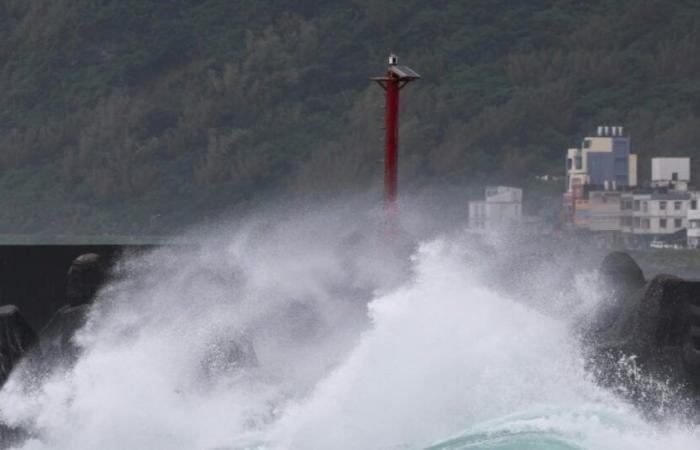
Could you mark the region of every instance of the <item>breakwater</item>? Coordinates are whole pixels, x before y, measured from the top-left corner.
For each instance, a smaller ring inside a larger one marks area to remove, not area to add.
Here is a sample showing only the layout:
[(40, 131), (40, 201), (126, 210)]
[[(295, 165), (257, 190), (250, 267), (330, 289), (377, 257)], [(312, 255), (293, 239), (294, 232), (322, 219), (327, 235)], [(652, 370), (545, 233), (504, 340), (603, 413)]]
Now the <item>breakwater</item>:
[(139, 252), (154, 247), (150, 245), (127, 245), (111, 244), (89, 245), (43, 245), (0, 245), (0, 305), (14, 305), (18, 307), (27, 322), (37, 331), (45, 326), (55, 312), (67, 303), (66, 295), (69, 268), (74, 260), (82, 254), (92, 253), (100, 255), (109, 266), (118, 256), (126, 252)]

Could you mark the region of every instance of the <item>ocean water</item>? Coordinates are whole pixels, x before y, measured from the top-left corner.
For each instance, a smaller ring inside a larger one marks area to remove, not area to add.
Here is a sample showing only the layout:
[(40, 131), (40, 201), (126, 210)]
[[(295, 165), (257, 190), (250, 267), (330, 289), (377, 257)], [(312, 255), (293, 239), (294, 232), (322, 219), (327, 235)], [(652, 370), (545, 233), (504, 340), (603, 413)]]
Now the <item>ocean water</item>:
[(560, 276), (555, 267), (530, 262), (517, 273), (517, 283), (501, 290), (494, 272), (512, 244), (495, 239), (488, 247), (474, 245), (474, 238), (458, 228), (436, 230), (427, 219), (409, 219), (401, 236), (386, 237), (372, 215), (363, 216), (352, 206), (266, 215), (222, 225), (195, 234), (202, 245), (160, 249), (143, 255), (127, 255), (114, 270), (113, 279), (100, 293), (86, 325), (74, 339), (82, 351), (78, 361), (40, 373), (27, 368), (16, 371), (0, 393), (0, 419), (28, 431), (29, 437), (16, 448), (81, 450), (108, 449), (541, 449), (700, 449), (700, 434), (687, 416), (670, 412), (652, 420), (642, 406), (630, 404), (615, 392), (599, 386), (585, 367), (577, 332), (601, 300), (593, 275), (582, 273), (562, 286), (551, 281)]

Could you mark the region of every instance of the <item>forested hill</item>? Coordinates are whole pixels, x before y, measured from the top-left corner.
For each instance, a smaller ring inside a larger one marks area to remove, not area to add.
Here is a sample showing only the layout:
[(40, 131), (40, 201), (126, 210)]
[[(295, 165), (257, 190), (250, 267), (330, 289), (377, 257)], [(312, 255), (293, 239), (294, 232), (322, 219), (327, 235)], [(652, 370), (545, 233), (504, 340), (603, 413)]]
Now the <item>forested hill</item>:
[(401, 142), (401, 178), (421, 185), (437, 180), (458, 185), (493, 173), (489, 180), (522, 184), (534, 174), (562, 174), (564, 151), (599, 124), (622, 125), (632, 134), (634, 149), (643, 156), (639, 169), (645, 172), (649, 154), (683, 154), (700, 163), (700, 5), (698, 1), (388, 0), (236, 0), (1, 0), (0, 5), (0, 233), (150, 233), (190, 223), (228, 207), (248, 208), (282, 193), (300, 195), (380, 186), (382, 142), (382, 91), (367, 78), (382, 73), (390, 50), (424, 77), (403, 91)]

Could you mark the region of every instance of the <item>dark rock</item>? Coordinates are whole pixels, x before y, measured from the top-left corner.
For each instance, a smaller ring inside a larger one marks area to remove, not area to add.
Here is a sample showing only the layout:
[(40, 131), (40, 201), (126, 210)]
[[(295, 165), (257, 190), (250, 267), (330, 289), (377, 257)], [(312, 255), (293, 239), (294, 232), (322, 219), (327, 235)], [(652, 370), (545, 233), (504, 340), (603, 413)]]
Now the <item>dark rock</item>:
[[(33, 362), (36, 355), (38, 337), (14, 305), (0, 306), (0, 387), (6, 382), (11, 373), (20, 363)], [(27, 435), (23, 429), (0, 423), (0, 448), (10, 448), (20, 444), (26, 439)]]
[(12, 370), (22, 357), (36, 345), (37, 341), (37, 335), (28, 324), (14, 305), (8, 305), (0, 307), (0, 385), (4, 384)]
[(44, 363), (54, 365), (60, 363), (70, 364), (78, 357), (78, 350), (74, 344), (73, 339), (75, 332), (84, 325), (92, 302), (99, 288), (106, 278), (106, 265), (102, 257), (94, 253), (82, 254), (75, 259), (68, 270), (67, 289), (66, 296), (68, 304), (57, 311), (40, 333), (40, 342)]
[(106, 268), (103, 258), (99, 255), (91, 253), (81, 255), (74, 260), (69, 269), (68, 273), (66, 297), (69, 305), (80, 305), (90, 302), (105, 279)]
[(643, 272), (637, 263), (627, 253), (621, 252), (612, 252), (605, 257), (600, 267), (599, 272), (604, 280), (612, 287), (618, 289), (622, 288), (627, 289), (637, 289), (641, 287), (645, 284), (645, 280)]
[(68, 305), (57, 311), (49, 322), (40, 332), (40, 344), (44, 362), (53, 365), (63, 363), (69, 364), (75, 361), (78, 355), (78, 350), (73, 342), (73, 338), (76, 331), (80, 329), (85, 323), (90, 306), (88, 303), (83, 305), (75, 306)]
[(676, 277), (659, 275), (650, 282), (643, 297), (638, 322), (638, 335), (647, 341), (639, 345), (646, 345), (648, 359), (656, 358), (659, 366), (672, 370), (675, 377), (700, 389), (700, 282), (684, 280)]
[(700, 336), (700, 282), (688, 281), (669, 275), (658, 275), (648, 283), (641, 295), (634, 296), (623, 302), (617, 318), (609, 328), (598, 333), (597, 340), (598, 346), (617, 350), (629, 355), (635, 355), (655, 372), (687, 382), (697, 382), (700, 374), (700, 340), (694, 338)]
[(597, 330), (596, 341), (600, 345), (621, 350), (628, 354), (633, 354), (644, 357), (661, 346), (662, 330), (670, 326), (667, 321), (672, 311), (677, 311), (681, 300), (678, 294), (680, 286), (688, 282), (669, 275), (658, 275), (647, 284), (643, 290), (621, 298), (617, 302), (617, 308), (606, 329)]
[[(25, 320), (14, 305), (0, 306), (0, 387), (6, 382), (12, 370), (16, 368), (18, 364), (27, 362), (31, 363), (35, 361), (38, 339), (37, 335)], [(27, 433), (21, 428), (8, 425), (0, 422), (0, 449), (13, 448), (21, 444), (27, 437)]]
[(603, 306), (600, 313), (606, 317), (596, 320), (587, 337), (589, 348), (589, 364), (602, 382), (609, 386), (624, 386), (624, 393), (636, 400), (643, 399), (657, 408), (663, 403), (677, 403), (687, 394), (680, 394), (673, 401), (668, 393), (677, 388), (679, 392), (691, 392), (696, 399), (700, 391), (700, 282), (686, 280), (670, 275), (658, 275), (640, 289), (638, 287), (643, 276), (635, 262), (627, 255), (619, 253), (614, 256), (609, 255), (601, 268), (601, 273), (611, 285), (613, 308)]
[(645, 285), (645, 280), (643, 272), (634, 259), (624, 252), (612, 252), (606, 256), (602, 262), (598, 272), (604, 285), (605, 298), (591, 323), (591, 330), (596, 333), (605, 335), (610, 333), (610, 330), (620, 326), (620, 321), (625, 322), (630, 315), (628, 310), (638, 308), (636, 303)]

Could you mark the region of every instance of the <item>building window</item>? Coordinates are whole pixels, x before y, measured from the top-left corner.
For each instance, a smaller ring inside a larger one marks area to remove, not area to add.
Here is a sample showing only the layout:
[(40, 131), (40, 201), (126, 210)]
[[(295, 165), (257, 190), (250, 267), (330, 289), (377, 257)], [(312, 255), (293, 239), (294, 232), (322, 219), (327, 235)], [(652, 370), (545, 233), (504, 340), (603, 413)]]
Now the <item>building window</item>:
[(650, 227), (650, 220), (648, 219), (643, 219), (642, 222), (642, 229), (649, 229)]
[(660, 228), (661, 228), (665, 229), (667, 225), (667, 220), (665, 219), (660, 219), (659, 222)]
[(571, 158), (567, 158), (567, 170), (571, 170), (572, 168), (572, 160)]
[(696, 210), (697, 208), (697, 200), (693, 199), (692, 201), (691, 199), (691, 204), (690, 206), (692, 210)]
[(672, 181), (678, 181), (678, 174), (677, 172), (673, 172), (672, 175)]
[(648, 203), (649, 202), (645, 201), (643, 202), (642, 203), (642, 211), (644, 212), (648, 212)]
[(639, 217), (635, 217), (634, 220), (634, 227), (636, 228), (640, 228), (641, 223), (641, 219)]
[(681, 210), (682, 204), (682, 202), (680, 201), (674, 201), (674, 210)]
[(634, 200), (634, 211), (640, 211), (640, 204), (641, 204), (640, 200)]
[(662, 210), (666, 210), (666, 201), (660, 201), (659, 204), (659, 209)]
[(677, 228), (681, 228), (682, 226), (682, 219), (678, 218), (674, 219), (674, 227)]

